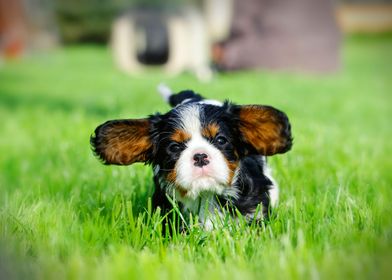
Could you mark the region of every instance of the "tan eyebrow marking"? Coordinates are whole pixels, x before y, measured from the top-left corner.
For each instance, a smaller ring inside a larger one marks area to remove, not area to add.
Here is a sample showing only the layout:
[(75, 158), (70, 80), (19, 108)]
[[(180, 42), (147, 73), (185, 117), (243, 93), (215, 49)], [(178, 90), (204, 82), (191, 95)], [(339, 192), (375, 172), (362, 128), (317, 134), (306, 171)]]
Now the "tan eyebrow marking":
[(213, 138), (218, 134), (219, 130), (219, 125), (216, 123), (212, 123), (210, 124), (209, 124), (205, 127), (202, 130), (202, 135), (207, 138)]
[(176, 129), (172, 135), (171, 138), (171, 140), (181, 143), (187, 141), (191, 139), (191, 135), (185, 131), (180, 129)]

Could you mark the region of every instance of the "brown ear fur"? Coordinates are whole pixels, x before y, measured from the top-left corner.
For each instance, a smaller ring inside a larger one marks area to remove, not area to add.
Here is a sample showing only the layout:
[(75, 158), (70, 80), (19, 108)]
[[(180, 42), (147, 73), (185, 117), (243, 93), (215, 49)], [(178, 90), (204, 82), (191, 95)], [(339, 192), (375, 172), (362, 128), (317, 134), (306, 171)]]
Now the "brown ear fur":
[(289, 121), (286, 115), (282, 112), (272, 107), (257, 105), (246, 105), (240, 107), (238, 114), (240, 120), (239, 125), (239, 129), (244, 139), (244, 141), (251, 145), (260, 154), (268, 156), (278, 153), (284, 153), (291, 149), (292, 144), (291, 129)]
[(109, 121), (97, 127), (95, 131), (95, 135), (91, 136), (90, 140), (94, 153), (106, 164), (128, 165), (137, 162), (144, 162), (148, 161), (150, 150), (151, 152), (152, 144), (149, 132), (149, 119), (139, 119), (137, 120), (117, 120)]

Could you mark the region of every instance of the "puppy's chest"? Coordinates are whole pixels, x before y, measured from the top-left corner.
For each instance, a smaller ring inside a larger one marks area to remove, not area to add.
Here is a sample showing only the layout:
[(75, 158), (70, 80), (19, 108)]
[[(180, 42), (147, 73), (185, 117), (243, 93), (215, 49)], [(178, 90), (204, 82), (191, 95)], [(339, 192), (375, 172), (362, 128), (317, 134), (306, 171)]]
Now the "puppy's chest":
[(208, 229), (212, 229), (213, 225), (215, 224), (217, 219), (222, 216), (222, 207), (216, 194), (210, 193), (205, 193), (201, 195), (196, 199), (192, 200), (188, 199), (184, 199), (180, 200), (181, 213), (185, 214), (185, 217), (189, 217), (190, 214), (195, 217), (196, 216), (198, 217), (198, 221), (202, 224), (204, 228)]

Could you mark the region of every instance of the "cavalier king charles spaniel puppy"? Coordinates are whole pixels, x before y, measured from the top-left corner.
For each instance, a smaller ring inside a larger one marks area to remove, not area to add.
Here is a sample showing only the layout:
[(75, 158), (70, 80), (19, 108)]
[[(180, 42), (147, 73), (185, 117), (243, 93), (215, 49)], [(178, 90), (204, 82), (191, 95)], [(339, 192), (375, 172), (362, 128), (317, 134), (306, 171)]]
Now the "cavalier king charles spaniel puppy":
[(270, 208), (277, 204), (278, 196), (278, 187), (271, 174), (265, 157), (289, 151), (292, 146), (291, 126), (285, 113), (270, 106), (260, 105), (237, 105), (227, 101), (223, 103), (213, 100), (209, 100), (190, 90), (185, 90), (175, 94), (168, 88), (162, 85), (158, 88), (163, 96), (173, 109), (164, 114), (158, 113), (142, 119), (128, 119), (110, 120), (98, 126), (90, 140), (94, 153), (104, 164), (129, 165), (140, 161), (153, 167), (155, 190), (152, 200), (154, 208), (160, 207), (165, 214), (173, 208), (173, 201), (176, 202), (182, 214), (197, 216), (201, 225), (208, 230), (214, 228), (216, 220), (214, 216), (223, 214), (225, 208), (233, 216), (241, 214), (249, 221), (260, 220), (267, 216)]

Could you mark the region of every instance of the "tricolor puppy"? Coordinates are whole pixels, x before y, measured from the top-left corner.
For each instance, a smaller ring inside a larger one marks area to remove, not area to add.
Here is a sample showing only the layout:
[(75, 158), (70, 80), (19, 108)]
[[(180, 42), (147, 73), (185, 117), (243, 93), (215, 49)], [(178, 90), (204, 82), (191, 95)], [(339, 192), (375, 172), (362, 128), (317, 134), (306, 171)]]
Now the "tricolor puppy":
[[(182, 212), (198, 215), (200, 223), (208, 230), (214, 226), (213, 213), (222, 213), (222, 207), (230, 209), (229, 213), (236, 214), (235, 208), (249, 220), (260, 219), (268, 213), (268, 209), (276, 204), (278, 197), (278, 187), (270, 174), (265, 157), (289, 151), (292, 145), (292, 140), (289, 120), (284, 113), (270, 106), (256, 105), (238, 105), (228, 102), (221, 103), (213, 100), (207, 100), (192, 91), (184, 91), (173, 95), (168, 88), (161, 87), (161, 93), (173, 108), (165, 114), (157, 114), (141, 119), (128, 119), (108, 121), (97, 127), (91, 141), (94, 152), (105, 164), (128, 165), (137, 162), (143, 162), (152, 165), (154, 173), (155, 191), (153, 198), (153, 206), (168, 212), (172, 207), (171, 201), (177, 201)], [(255, 212), (260, 204), (262, 213), (256, 217)]]

